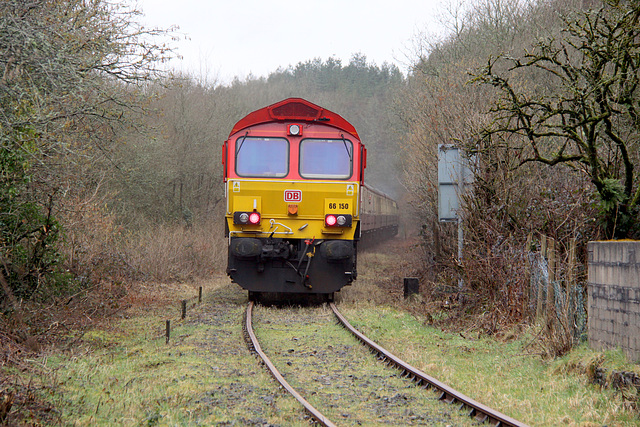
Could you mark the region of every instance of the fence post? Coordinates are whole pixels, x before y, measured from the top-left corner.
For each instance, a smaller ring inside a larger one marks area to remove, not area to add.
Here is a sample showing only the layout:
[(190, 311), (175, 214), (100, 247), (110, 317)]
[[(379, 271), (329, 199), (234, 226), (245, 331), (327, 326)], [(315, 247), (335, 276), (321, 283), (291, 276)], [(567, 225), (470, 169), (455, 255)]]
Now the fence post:
[(167, 345), (169, 343), (170, 335), (170, 320), (166, 320), (166, 327), (165, 331), (166, 343)]
[(532, 233), (528, 233), (524, 254), (525, 254), (525, 280), (527, 280), (529, 284), (529, 294), (527, 299), (523, 298), (523, 303), (522, 312), (527, 314), (525, 316), (531, 316), (532, 314), (533, 288), (532, 287), (532, 260), (530, 254), (532, 251)]
[[(542, 281), (538, 279), (537, 288), (536, 315), (536, 321), (539, 321), (541, 319), (544, 307)], [(547, 240), (546, 236), (542, 235), (540, 237), (540, 256), (544, 259), (546, 259), (547, 245)]]
[(549, 237), (547, 245), (548, 269), (548, 275), (549, 277), (547, 289), (547, 311), (547, 322), (549, 323), (553, 320), (554, 316), (555, 306), (555, 300), (554, 283), (556, 278), (555, 275), (556, 253), (555, 246), (555, 240)]
[(576, 248), (577, 244), (575, 238), (572, 238), (569, 243), (569, 250), (567, 266), (567, 277), (565, 281), (566, 297), (565, 317), (569, 318), (570, 302), (570, 295), (572, 295), (571, 290), (575, 287), (576, 283), (576, 265), (577, 261)]
[(186, 310), (187, 300), (182, 300), (181, 320), (186, 318)]
[(567, 281), (566, 285), (567, 293), (575, 283), (576, 279), (576, 275), (575, 272), (577, 259), (576, 252), (576, 245), (577, 247), (576, 239), (572, 238), (570, 241), (568, 260)]

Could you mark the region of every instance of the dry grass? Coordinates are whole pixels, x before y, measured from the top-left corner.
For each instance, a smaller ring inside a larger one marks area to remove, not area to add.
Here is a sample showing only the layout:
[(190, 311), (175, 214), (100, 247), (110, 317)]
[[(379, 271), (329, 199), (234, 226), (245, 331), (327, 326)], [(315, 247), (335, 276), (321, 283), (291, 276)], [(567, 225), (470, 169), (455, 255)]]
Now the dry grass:
[(220, 234), (220, 224), (212, 222), (189, 227), (161, 225), (141, 232), (127, 239), (123, 249), (127, 255), (128, 264), (136, 271), (141, 273), (147, 279), (164, 282), (180, 280), (192, 280), (196, 278), (208, 277), (215, 273), (222, 271), (227, 249), (226, 241)]
[(123, 281), (144, 280), (163, 282), (204, 278), (222, 270), (226, 253), (226, 242), (221, 233), (222, 225), (220, 221), (198, 222), (189, 227), (179, 224), (165, 224), (149, 225), (145, 228), (137, 230), (128, 230), (118, 225), (115, 215), (105, 212), (95, 202), (69, 203), (75, 207), (61, 217), (67, 231), (68, 230), (62, 250), (67, 268), (86, 283), (93, 283), (107, 279)]
[(403, 303), (403, 278), (408, 277), (417, 277), (419, 273), (415, 266), (420, 265), (417, 259), (416, 240), (407, 240), (396, 239), (386, 242), (377, 247), (358, 253), (358, 278), (352, 285), (341, 290), (338, 297), (342, 304), (360, 304), (367, 303), (373, 305), (395, 305)]

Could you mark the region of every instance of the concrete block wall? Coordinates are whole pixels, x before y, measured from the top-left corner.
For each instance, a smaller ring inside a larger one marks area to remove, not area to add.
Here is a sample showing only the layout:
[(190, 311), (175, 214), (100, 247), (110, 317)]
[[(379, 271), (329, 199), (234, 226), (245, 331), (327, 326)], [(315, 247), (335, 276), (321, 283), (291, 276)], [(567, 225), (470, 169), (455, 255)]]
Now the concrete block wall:
[(590, 347), (600, 350), (619, 347), (635, 362), (640, 362), (640, 241), (598, 241), (588, 243), (589, 258), (588, 279), (588, 334)]

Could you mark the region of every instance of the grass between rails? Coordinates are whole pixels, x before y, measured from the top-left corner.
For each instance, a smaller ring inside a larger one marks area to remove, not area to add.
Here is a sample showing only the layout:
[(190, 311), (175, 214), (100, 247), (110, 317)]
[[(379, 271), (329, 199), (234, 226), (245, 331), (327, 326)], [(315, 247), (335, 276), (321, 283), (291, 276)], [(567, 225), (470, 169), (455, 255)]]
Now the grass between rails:
[(400, 372), (381, 363), (351, 335), (336, 323), (333, 313), (325, 306), (314, 308), (272, 308), (257, 307), (255, 314), (255, 330), (264, 350), (289, 383), (320, 411), (331, 420), (341, 426), (416, 425), (447, 426), (470, 426), (476, 424), (454, 406), (448, 406), (438, 401), (435, 393), (416, 386), (410, 381), (400, 378)]

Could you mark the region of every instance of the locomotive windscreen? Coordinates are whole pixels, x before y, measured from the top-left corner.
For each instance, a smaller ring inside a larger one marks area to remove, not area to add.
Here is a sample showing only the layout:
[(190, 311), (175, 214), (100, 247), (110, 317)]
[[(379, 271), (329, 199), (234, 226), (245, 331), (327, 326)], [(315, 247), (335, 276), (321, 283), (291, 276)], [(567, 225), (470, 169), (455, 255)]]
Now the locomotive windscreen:
[(239, 176), (250, 177), (283, 177), (287, 175), (289, 167), (289, 144), (287, 140), (283, 138), (238, 137), (236, 144), (236, 172)]
[(351, 141), (340, 139), (331, 140), (327, 139), (306, 139), (301, 142), (300, 151), (300, 175), (305, 178), (320, 178), (347, 179), (351, 177), (352, 171), (352, 145)]

